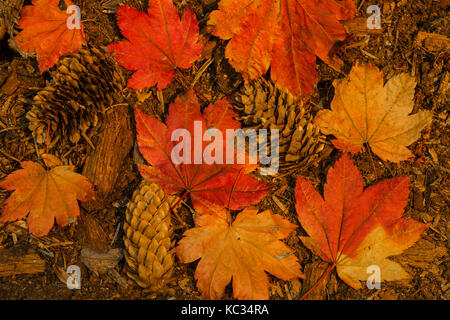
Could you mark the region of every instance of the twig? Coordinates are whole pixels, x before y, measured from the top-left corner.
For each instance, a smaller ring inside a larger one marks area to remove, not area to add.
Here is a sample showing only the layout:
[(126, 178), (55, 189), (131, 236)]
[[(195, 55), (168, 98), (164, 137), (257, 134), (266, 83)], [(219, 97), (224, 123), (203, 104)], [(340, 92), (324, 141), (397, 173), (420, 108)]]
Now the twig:
[(361, 9), (365, 2), (365, 0), (362, 0), (358, 8), (358, 11)]
[(118, 103), (120, 104), (116, 104), (112, 105), (106, 109), (105, 108), (105, 113), (109, 112), (112, 109), (116, 107), (127, 106), (128, 106), (128, 103)]
[(206, 70), (211, 64), (213, 60), (212, 58), (209, 58), (200, 68), (196, 74), (192, 83), (192, 86), (194, 86), (199, 79)]
[(115, 234), (114, 234), (113, 238), (110, 243), (110, 246), (112, 246), (116, 240), (119, 232), (120, 231), (121, 223), (119, 222), (116, 228)]
[(14, 130), (20, 130), (20, 128), (18, 127), (10, 127), (8, 128), (7, 128), (0, 130), (0, 134), (1, 133)]
[(95, 150), (95, 146), (94, 145), (87, 135), (83, 132), (81, 132), (81, 135), (85, 140), (91, 147), (94, 151)]
[(71, 241), (63, 241), (65, 242), (52, 243), (47, 245), (43, 245), (42, 248), (42, 249), (46, 249), (51, 247), (64, 246), (72, 245), (74, 243)]
[(0, 148), (0, 153), (1, 153), (6, 157), (10, 159), (20, 163), (22, 161), (13, 156), (7, 153), (1, 149)]

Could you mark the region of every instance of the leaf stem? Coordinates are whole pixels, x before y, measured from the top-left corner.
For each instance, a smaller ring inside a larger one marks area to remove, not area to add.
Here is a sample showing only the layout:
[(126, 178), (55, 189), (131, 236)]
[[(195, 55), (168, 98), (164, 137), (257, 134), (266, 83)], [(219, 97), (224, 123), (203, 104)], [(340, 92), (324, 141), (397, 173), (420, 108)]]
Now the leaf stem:
[(309, 293), (316, 288), (321, 281), (336, 267), (336, 264), (333, 264), (317, 281), (300, 299), (300, 300), (304, 300)]
[(173, 205), (170, 209), (171, 212), (175, 212), (173, 211), (178, 205), (189, 193), (188, 191), (184, 191), (182, 195), (175, 204), (176, 205)]

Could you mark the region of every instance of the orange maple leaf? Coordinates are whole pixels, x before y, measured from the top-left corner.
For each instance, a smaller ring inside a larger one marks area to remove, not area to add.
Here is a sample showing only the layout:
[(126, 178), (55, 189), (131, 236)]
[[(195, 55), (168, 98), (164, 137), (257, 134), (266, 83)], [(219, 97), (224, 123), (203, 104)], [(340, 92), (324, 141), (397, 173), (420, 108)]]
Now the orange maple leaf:
[(315, 66), (316, 56), (333, 66), (343, 62), (339, 60), (330, 58), (329, 53), (336, 41), (346, 39), (345, 29), (339, 20), (346, 20), (352, 18), (357, 11), (352, 0), (338, 1), (306, 0), (223, 0), (219, 2), (219, 10), (212, 12), (208, 23), (214, 27), (213, 34), (225, 40), (231, 39), (227, 46), (225, 55), (236, 70), (242, 73), (246, 81), (259, 77), (271, 67), (271, 79), (295, 94), (310, 94), (317, 80)]
[[(31, 161), (25, 161), (20, 163), (23, 168), (12, 173), (0, 182), (0, 187), (10, 191), (15, 190), (5, 202), (0, 220), (4, 222), (17, 220), (25, 218), (29, 214), (27, 221), (29, 227), (29, 231), (36, 236), (42, 236), (48, 234), (54, 223), (54, 218), (61, 227), (67, 225), (70, 220), (79, 216), (79, 208), (77, 200), (84, 201), (88, 201), (93, 197), (94, 193), (92, 185), (88, 182), (87, 178), (74, 172), (74, 166), (64, 166), (58, 161), (59, 165), (47, 170), (39, 164)], [(54, 156), (47, 163), (56, 164)]]
[(412, 112), (414, 105), (414, 91), (416, 84), (414, 78), (405, 73), (392, 77), (383, 87), (383, 76), (381, 71), (373, 65), (367, 64), (353, 67), (348, 79), (336, 80), (334, 84), (335, 90), (335, 96), (331, 105), (331, 110), (320, 110), (314, 121), (320, 126), (322, 133), (334, 135), (337, 139), (332, 142), (336, 147), (353, 153), (360, 151), (366, 142), (381, 159), (396, 162), (402, 161), (413, 155), (406, 147), (414, 142), (419, 138), (421, 130), (431, 122), (433, 115), (431, 111), (421, 111), (413, 115), (408, 115)]
[[(246, 174), (256, 165), (232, 163), (227, 165), (225, 158), (220, 157), (221, 162), (207, 163), (204, 159), (196, 164), (196, 155), (203, 157), (210, 144), (203, 141), (203, 132), (196, 132), (200, 126), (205, 131), (210, 128), (215, 128), (225, 136), (226, 129), (234, 130), (240, 128), (240, 123), (234, 119), (237, 115), (232, 111), (228, 102), (224, 99), (218, 101), (214, 104), (210, 105), (201, 114), (199, 102), (191, 89), (186, 96), (179, 97), (170, 105), (165, 124), (153, 117), (148, 116), (136, 108), (135, 113), (138, 146), (141, 153), (152, 166), (140, 165), (139, 170), (145, 178), (158, 181), (168, 194), (188, 192), (195, 206), (196, 200), (206, 200), (236, 210), (257, 202), (264, 198), (270, 189), (268, 185)], [(186, 153), (187, 161), (176, 163), (173, 158), (172, 151), (183, 142), (187, 142)], [(186, 130), (189, 141), (172, 141), (172, 135), (177, 130)], [(226, 141), (221, 149), (216, 150), (217, 154), (226, 155)], [(195, 141), (199, 137), (201, 141)], [(198, 125), (197, 130), (194, 123)]]
[[(80, 29), (68, 29), (68, 22), (74, 13), (67, 13), (65, 9), (59, 8), (60, 0), (33, 0), (32, 5), (24, 6), (21, 11), (21, 17), (18, 23), (18, 27), (23, 30), (14, 38), (15, 42), (21, 50), (31, 53), (36, 53), (40, 71), (43, 72), (55, 65), (61, 56), (73, 53), (79, 50), (82, 46), (86, 44), (83, 26), (80, 21)], [(74, 4), (69, 0), (62, 0), (66, 8)]]
[(118, 25), (122, 33), (128, 40), (109, 45), (109, 49), (115, 52), (120, 65), (129, 70), (137, 70), (128, 81), (128, 87), (135, 89), (142, 89), (156, 85), (159, 90), (164, 89), (172, 80), (176, 73), (176, 68), (186, 69), (191, 67), (194, 61), (200, 56), (204, 45), (199, 42), (199, 29), (197, 20), (192, 9), (188, 8), (180, 19), (177, 11), (171, 0), (150, 0), (148, 4), (148, 14), (129, 6), (120, 6), (117, 11)]
[(197, 286), (205, 298), (212, 299), (218, 299), (222, 297), (225, 288), (232, 280), (233, 296), (239, 299), (269, 299), (267, 272), (283, 280), (292, 280), (299, 277), (304, 277), (299, 264), (291, 249), (279, 240), (286, 238), (297, 227), (279, 215), (274, 214), (269, 210), (259, 213), (257, 208), (249, 207), (240, 212), (232, 223), (229, 213), (222, 207), (207, 203), (210, 213), (198, 216), (195, 220), (197, 227), (186, 231), (176, 250), (176, 254), (183, 263), (190, 263), (200, 258), (195, 274)]
[(299, 221), (309, 237), (301, 237), (302, 242), (317, 255), (325, 261), (335, 265), (340, 278), (352, 287), (357, 289), (361, 288), (360, 280), (368, 280), (367, 267), (374, 265), (380, 268), (381, 281), (388, 281), (408, 279), (408, 275), (399, 264), (387, 259), (387, 257), (400, 254), (416, 242), (428, 226), (415, 220), (403, 218), (403, 210), (407, 203), (409, 192), (409, 179), (405, 177), (398, 177), (384, 180), (364, 190), (362, 176), (347, 154), (344, 155), (327, 174), (327, 183), (324, 188), (324, 198), (315, 190), (311, 183), (300, 177), (297, 181), (295, 190), (296, 206)]

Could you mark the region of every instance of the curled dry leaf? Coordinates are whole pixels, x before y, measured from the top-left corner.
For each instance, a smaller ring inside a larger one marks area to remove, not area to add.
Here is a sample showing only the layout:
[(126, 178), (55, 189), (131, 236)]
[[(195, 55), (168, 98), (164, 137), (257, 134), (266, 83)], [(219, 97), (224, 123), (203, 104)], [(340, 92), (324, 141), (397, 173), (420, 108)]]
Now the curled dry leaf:
[(340, 20), (351, 19), (357, 11), (353, 0), (335, 1), (305, 0), (223, 0), (219, 2), (219, 10), (212, 12), (208, 23), (214, 27), (213, 34), (225, 40), (231, 39), (226, 48), (225, 54), (234, 68), (241, 73), (246, 81), (262, 76), (271, 66), (271, 76), (273, 80), (290, 91), (294, 94), (311, 94), (317, 79), (317, 74), (315, 68), (316, 55), (331, 66), (339, 65), (343, 63), (338, 59), (330, 57), (329, 53), (336, 41), (346, 39), (346, 31)]
[(186, 231), (176, 250), (177, 255), (182, 263), (190, 263), (200, 258), (195, 274), (198, 287), (204, 297), (210, 299), (218, 299), (222, 297), (225, 288), (232, 280), (233, 290), (233, 296), (238, 299), (269, 299), (269, 293), (268, 287), (269, 283), (266, 272), (284, 280), (292, 280), (299, 277), (303, 277), (300, 267), (290, 248), (279, 240), (287, 237), (297, 227), (279, 215), (274, 214), (269, 210), (259, 213), (257, 208), (249, 207), (241, 211), (233, 222), (225, 208), (211, 204), (207, 204), (203, 206), (208, 208), (209, 213), (198, 216), (195, 220), (197, 227)]
[(295, 193), (298, 218), (309, 237), (301, 237), (302, 242), (317, 255), (327, 262), (335, 265), (340, 278), (352, 287), (357, 289), (361, 288), (360, 282), (368, 279), (368, 266), (378, 266), (380, 270), (381, 281), (408, 280), (409, 276), (399, 264), (386, 258), (400, 254), (415, 243), (429, 226), (414, 220), (403, 218), (403, 210), (407, 203), (409, 192), (409, 179), (405, 177), (399, 177), (383, 180), (363, 191), (363, 177), (346, 153), (329, 171), (327, 177), (327, 183), (324, 188), (324, 198), (315, 190), (311, 183), (300, 177), (297, 181)]
[(66, 9), (73, 5), (73, 2), (69, 0), (62, 0), (65, 9), (60, 8), (60, 0), (33, 0), (32, 5), (24, 6), (21, 11), (21, 17), (18, 24), (18, 28), (23, 29), (14, 39), (21, 50), (31, 53), (36, 53), (40, 71), (43, 72), (50, 68), (57, 63), (60, 56), (70, 54), (79, 50), (82, 46), (86, 44), (84, 28), (80, 21), (80, 28), (71, 29), (67, 26), (71, 24), (74, 13), (70, 9), (68, 14)]
[(332, 142), (337, 148), (354, 153), (359, 152), (365, 143), (369, 144), (374, 153), (382, 159), (397, 162), (404, 160), (413, 155), (406, 147), (414, 142), (419, 138), (421, 130), (427, 126), (432, 120), (432, 111), (421, 111), (413, 115), (408, 115), (413, 111), (414, 101), (414, 91), (416, 84), (415, 79), (407, 74), (400, 74), (392, 78), (383, 86), (383, 74), (374, 66), (369, 64), (354, 66), (348, 79), (336, 80), (334, 84), (335, 90), (335, 96), (331, 105), (331, 110), (321, 110), (316, 117), (316, 123), (320, 126), (323, 133), (334, 135), (337, 139)]
[[(233, 210), (239, 209), (262, 200), (271, 188), (266, 184), (246, 174), (257, 166), (244, 164), (226, 164), (224, 158), (222, 163), (206, 163), (205, 160), (195, 163), (198, 156), (203, 156), (208, 149), (211, 153), (213, 142), (207, 144), (202, 140), (203, 132), (198, 132), (200, 125), (203, 131), (213, 127), (224, 133), (228, 129), (240, 129), (240, 123), (234, 119), (236, 115), (226, 100), (220, 100), (209, 106), (201, 114), (199, 103), (191, 89), (186, 96), (179, 97), (170, 105), (165, 124), (153, 117), (148, 116), (138, 109), (135, 110), (137, 140), (141, 154), (152, 166), (139, 165), (140, 172), (147, 179), (157, 181), (163, 188), (166, 193), (171, 194), (183, 192), (188, 192), (195, 206), (198, 200), (208, 201), (225, 206)], [(172, 154), (180, 145), (184, 145), (182, 160), (179, 164), (175, 163)], [(172, 141), (172, 134), (181, 130), (187, 135), (178, 141)], [(226, 142), (214, 151), (219, 155), (226, 155)]]
[(199, 42), (199, 29), (197, 20), (192, 9), (188, 8), (180, 19), (177, 11), (171, 0), (150, 0), (148, 4), (148, 14), (141, 12), (130, 6), (120, 6), (117, 11), (118, 25), (122, 33), (128, 40), (109, 45), (109, 49), (115, 52), (120, 65), (129, 70), (137, 70), (128, 81), (128, 87), (135, 89), (142, 89), (156, 85), (159, 90), (166, 88), (176, 74), (176, 68), (186, 69), (191, 67), (194, 61), (200, 56), (204, 45)]
[(74, 172), (74, 166), (56, 166), (51, 169), (47, 170), (39, 164), (31, 161), (25, 161), (21, 163), (22, 168), (12, 173), (0, 182), (0, 187), (10, 191), (14, 191), (9, 198), (5, 201), (5, 205), (2, 210), (2, 215), (0, 221), (13, 221), (24, 218), (28, 215), (27, 222), (31, 233), (37, 236), (42, 236), (48, 234), (54, 223), (54, 218), (61, 227), (67, 225), (71, 219), (77, 218), (80, 212), (77, 200), (84, 201), (90, 200), (94, 195), (93, 187), (84, 176)]

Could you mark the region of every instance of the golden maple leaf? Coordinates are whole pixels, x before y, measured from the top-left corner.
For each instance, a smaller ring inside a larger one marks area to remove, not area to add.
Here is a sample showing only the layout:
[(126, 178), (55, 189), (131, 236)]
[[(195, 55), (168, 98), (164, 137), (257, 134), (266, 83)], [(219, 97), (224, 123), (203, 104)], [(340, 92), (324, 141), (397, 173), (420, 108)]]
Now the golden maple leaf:
[(413, 99), (416, 83), (413, 77), (406, 74), (396, 75), (383, 86), (382, 72), (374, 66), (368, 65), (356, 65), (350, 73), (348, 79), (334, 81), (335, 95), (331, 105), (331, 110), (323, 110), (318, 113), (315, 121), (320, 126), (323, 133), (333, 135), (338, 139), (333, 142), (336, 147), (354, 153), (358, 152), (366, 142), (381, 159), (396, 162), (405, 160), (413, 155), (406, 147), (414, 142), (419, 138), (421, 130), (427, 126), (432, 120), (432, 111), (422, 111), (409, 116), (413, 109), (414, 103)]
[[(285, 238), (297, 227), (279, 215), (274, 214), (269, 210), (259, 213), (257, 208), (249, 207), (240, 212), (232, 223), (224, 207), (218, 206), (211, 203), (201, 209), (202, 214), (196, 218), (197, 227), (186, 231), (176, 250), (177, 255), (184, 264), (200, 259), (196, 271), (197, 286), (205, 298), (212, 299), (220, 299), (226, 286), (232, 281), (234, 297), (240, 299), (269, 299), (269, 293), (268, 286), (269, 282), (266, 271), (283, 280), (292, 280), (299, 277), (304, 277), (296, 258), (293, 254), (291, 249), (279, 240)], [(207, 210), (211, 214), (205, 214)]]

